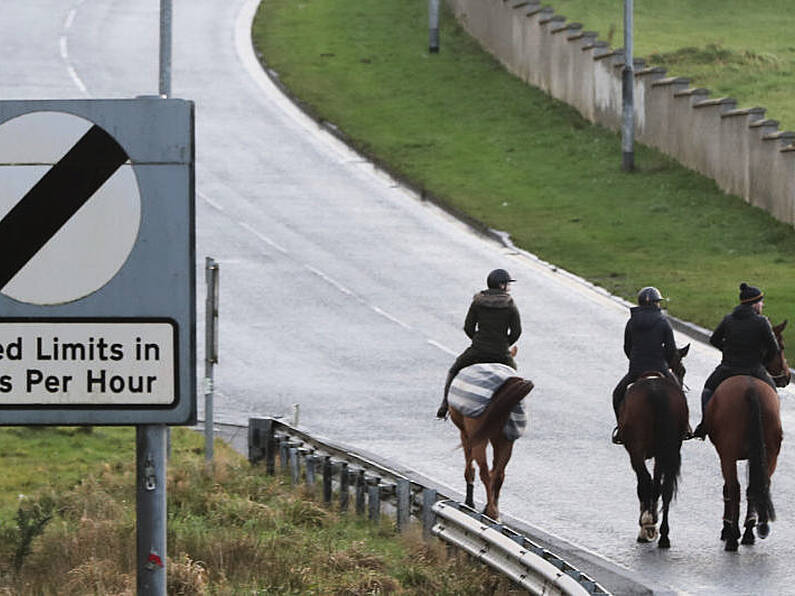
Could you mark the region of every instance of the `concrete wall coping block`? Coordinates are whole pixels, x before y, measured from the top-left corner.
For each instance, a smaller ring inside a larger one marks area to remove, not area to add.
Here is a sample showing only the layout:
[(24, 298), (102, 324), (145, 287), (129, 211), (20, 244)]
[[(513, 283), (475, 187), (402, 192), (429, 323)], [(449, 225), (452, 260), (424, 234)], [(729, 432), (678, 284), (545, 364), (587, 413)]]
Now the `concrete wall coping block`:
[(588, 31), (578, 30), (571, 35), (566, 38), (569, 40), (574, 40), (583, 38), (596, 39), (598, 36), (598, 32), (592, 31)]
[(581, 29), (583, 25), (580, 23), (572, 22), (574, 23), (569, 23), (560, 27), (555, 27), (550, 29), (550, 32), (554, 34), (564, 31), (575, 31)]
[(594, 53), (593, 60), (599, 60), (610, 57), (619, 56), (623, 56), (623, 51), (614, 50), (598, 53)]
[(779, 131), (771, 133), (764, 134), (761, 139), (767, 141), (772, 140), (781, 140), (790, 143), (795, 139), (795, 132), (789, 131)]
[(764, 114), (766, 111), (766, 109), (761, 107), (751, 107), (753, 108), (735, 109), (726, 111), (721, 114), (722, 118), (759, 114)]
[(703, 108), (707, 107), (716, 106), (731, 105), (736, 106), (737, 102), (736, 99), (729, 97), (723, 97), (721, 98), (717, 98), (700, 101), (693, 104), (693, 108)]
[[(641, 70), (645, 70), (645, 60), (640, 58), (634, 58), (633, 61), (633, 71)], [(614, 68), (623, 68), (625, 65), (623, 61), (613, 64)], [(624, 49), (616, 50), (618, 52), (622, 55), (624, 55)]]
[(791, 144), (780, 149), (780, 152), (788, 153), (789, 152), (795, 152), (795, 145)]
[(545, 16), (539, 19), (539, 25), (544, 25), (551, 22), (564, 22), (566, 18), (565, 16), (552, 14), (551, 16)]
[(554, 9), (550, 6), (544, 6), (537, 4), (528, 10), (526, 14), (527, 17), (531, 17), (539, 13), (553, 13)]
[(511, 8), (513, 9), (517, 9), (525, 6), (529, 6), (530, 2), (526, 0), (525, 1), (521, 1), (512, 5)]
[(706, 88), (691, 88), (680, 91), (674, 93), (674, 97), (691, 97), (695, 95), (709, 95), (710, 90)]
[(599, 40), (589, 43), (585, 45), (580, 49), (584, 51), (596, 48), (598, 49), (610, 47), (609, 46), (608, 42)]
[(635, 72), (635, 77), (655, 74), (664, 74), (667, 72), (667, 68), (656, 66), (654, 67), (649, 67), (640, 69)]
[(651, 86), (681, 85), (690, 83), (690, 79), (685, 77), (669, 77), (654, 81)]
[(779, 125), (779, 121), (770, 119), (761, 119), (750, 123), (748, 128), (771, 127), (776, 127)]

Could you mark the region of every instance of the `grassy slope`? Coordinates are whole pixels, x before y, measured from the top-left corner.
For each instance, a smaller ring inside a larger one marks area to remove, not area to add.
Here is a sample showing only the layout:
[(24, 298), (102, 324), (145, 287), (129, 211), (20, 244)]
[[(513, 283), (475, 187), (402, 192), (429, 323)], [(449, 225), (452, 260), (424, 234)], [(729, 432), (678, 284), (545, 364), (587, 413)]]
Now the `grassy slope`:
[(655, 284), (671, 299), (671, 314), (711, 327), (736, 303), (738, 282), (745, 280), (763, 287), (769, 296), (767, 312), (774, 321), (795, 314), (795, 287), (790, 264), (795, 256), (795, 231), (759, 210), (719, 191), (712, 181), (685, 169), (654, 150), (638, 147), (638, 174), (621, 174), (618, 135), (585, 122), (575, 111), (509, 75), (453, 23), (449, 13), (443, 14), (442, 53), (427, 55), (427, 1), (384, 2), (380, 0), (264, 0), (254, 27), (255, 46), (309, 111), (340, 126), (360, 149), (387, 164), (391, 170), (447, 203), (498, 229), (508, 230), (517, 244), (628, 298), (644, 285)]
[[(168, 587), (171, 594), (375, 594), (464, 594), (519, 593), (507, 580), (462, 556), (448, 556), (442, 543), (425, 543), (417, 531), (398, 539), (389, 519), (377, 527), (364, 519), (325, 508), (313, 494), (301, 494), (290, 486), (286, 478), (266, 476), (262, 467), (253, 467), (223, 444), (216, 444), (214, 473), (208, 473), (203, 456), (203, 435), (184, 429), (173, 429), (168, 474)], [(16, 452), (5, 460), (2, 496), (11, 496), (23, 515), (17, 518), (8, 506), (0, 509), (0, 594), (134, 594), (136, 572), (134, 430), (96, 427), (91, 435), (70, 429), (0, 429), (1, 449)], [(18, 573), (13, 570), (22, 540), (19, 527), (30, 527), (48, 515), (54, 516), (34, 538)], [(20, 485), (25, 487), (25, 498), (17, 499)]]
[[(692, 77), (693, 85), (711, 88), (714, 96), (731, 96), (737, 98), (742, 108), (758, 105), (768, 108), (766, 116), (780, 121), (782, 129), (795, 127), (795, 104), (791, 101), (795, 90), (795, 44), (790, 33), (795, 27), (795, 13), (791, 0), (654, 0), (634, 3), (635, 52), (637, 56), (646, 58), (649, 64), (667, 66), (670, 75)], [(582, 22), (587, 29), (599, 31), (601, 39), (610, 40), (613, 47), (623, 47), (623, 0), (548, 0), (548, 4), (572, 21)]]

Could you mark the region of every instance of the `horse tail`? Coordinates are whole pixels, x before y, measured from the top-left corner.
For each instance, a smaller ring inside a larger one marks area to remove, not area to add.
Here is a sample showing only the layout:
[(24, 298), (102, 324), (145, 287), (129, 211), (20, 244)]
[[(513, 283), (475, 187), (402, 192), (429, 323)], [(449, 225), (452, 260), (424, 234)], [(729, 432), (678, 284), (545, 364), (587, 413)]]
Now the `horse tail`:
[(749, 449), (748, 458), (748, 494), (753, 498), (760, 520), (775, 521), (775, 512), (770, 493), (770, 481), (768, 473), (766, 448), (764, 438), (764, 430), (760, 398), (756, 388), (752, 385), (745, 391), (745, 397), (749, 405), (750, 411), (748, 438)]
[(676, 391), (668, 381), (651, 382), (647, 395), (654, 413), (654, 443), (655, 465), (660, 474), (663, 492), (673, 497), (677, 492), (681, 466), (681, 430), (677, 422), (671, 399)]
[(477, 419), (480, 423), (469, 438), (472, 445), (492, 436), (495, 430), (501, 430), (507, 421), (513, 408), (533, 389), (533, 382), (517, 377), (511, 377), (495, 392), (484, 411)]

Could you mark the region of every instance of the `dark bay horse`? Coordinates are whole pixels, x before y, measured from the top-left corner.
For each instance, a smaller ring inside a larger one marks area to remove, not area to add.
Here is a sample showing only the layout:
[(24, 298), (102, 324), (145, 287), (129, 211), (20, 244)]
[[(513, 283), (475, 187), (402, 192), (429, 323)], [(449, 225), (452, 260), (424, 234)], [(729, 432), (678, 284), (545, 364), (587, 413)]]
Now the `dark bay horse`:
[[(659, 530), (658, 547), (670, 548), (668, 515), (670, 503), (676, 492), (681, 462), (681, 442), (688, 428), (689, 412), (685, 396), (680, 386), (659, 373), (647, 373), (628, 388), (619, 412), (619, 426), (624, 446), (629, 454), (631, 465), (637, 476), (637, 493), (640, 505), (640, 510), (638, 542), (650, 542), (657, 538), (658, 502), (661, 496), (663, 517)], [(689, 351), (689, 345), (676, 351), (676, 361), (670, 366), (681, 385), (685, 372), (682, 360)], [(653, 478), (649, 473), (645, 461), (654, 458)]]
[[(459, 429), (465, 457), (465, 478), (467, 490), (465, 504), (473, 508), (474, 477), (475, 473), (473, 462), (477, 462), (481, 479), (485, 487), (487, 500), (484, 513), (493, 519), (499, 520), (498, 504), (500, 491), (505, 477), (505, 469), (511, 456), (514, 440), (506, 437), (504, 429), (512, 410), (533, 388), (533, 382), (517, 377), (510, 377), (495, 391), (484, 411), (477, 417), (464, 416), (455, 406), (455, 400), (452, 392), (449, 405), (450, 419)], [(490, 442), (493, 452), (493, 464), (490, 470), (487, 461), (487, 446)]]
[[(754, 527), (761, 538), (766, 538), (770, 530), (768, 522), (775, 520), (775, 512), (770, 494), (770, 480), (775, 470), (782, 439), (779, 398), (776, 392), (767, 383), (748, 375), (731, 376), (719, 385), (707, 405), (705, 417), (709, 437), (716, 449), (720, 459), (723, 478), (724, 512), (721, 539), (725, 541), (725, 551), (737, 551), (740, 536), (739, 521), (741, 493), (736, 464), (737, 460), (748, 460), (747, 510), (742, 544), (750, 545), (755, 542)], [(772, 328), (782, 351), (764, 364), (778, 387), (785, 387), (790, 381), (789, 367), (784, 355), (781, 334), (787, 322)]]

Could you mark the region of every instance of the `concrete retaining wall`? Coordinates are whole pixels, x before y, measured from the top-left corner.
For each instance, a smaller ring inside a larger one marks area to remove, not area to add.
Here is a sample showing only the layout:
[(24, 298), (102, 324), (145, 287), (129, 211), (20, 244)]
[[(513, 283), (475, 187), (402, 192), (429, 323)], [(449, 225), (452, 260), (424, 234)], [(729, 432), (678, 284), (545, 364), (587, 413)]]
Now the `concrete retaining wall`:
[[(708, 89), (692, 88), (688, 79), (680, 77), (665, 77), (665, 68), (645, 66), (641, 60), (635, 63), (635, 137), (641, 143), (658, 148), (688, 167), (714, 179), (725, 192), (743, 197), (747, 202), (767, 210), (779, 220), (795, 226), (795, 133), (778, 130), (778, 122), (764, 119), (765, 108), (738, 109), (732, 98), (711, 98)], [(459, 22), (512, 73), (556, 98), (573, 106), (588, 120), (618, 130), (621, 125), (621, 74), (624, 58), (622, 49), (614, 50), (578, 23), (570, 23), (537, 0), (447, 0)]]

